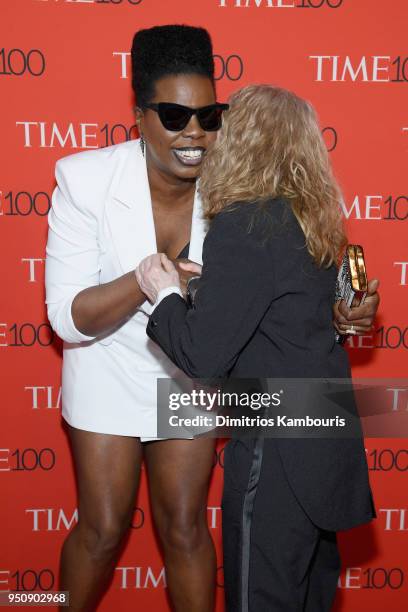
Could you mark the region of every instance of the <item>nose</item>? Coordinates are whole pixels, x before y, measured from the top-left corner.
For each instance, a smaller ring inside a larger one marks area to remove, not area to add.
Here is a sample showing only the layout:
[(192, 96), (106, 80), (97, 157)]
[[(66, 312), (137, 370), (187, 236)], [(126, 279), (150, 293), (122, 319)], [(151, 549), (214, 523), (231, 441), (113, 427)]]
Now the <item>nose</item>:
[(198, 119), (196, 115), (192, 115), (189, 122), (184, 129), (182, 133), (184, 137), (189, 138), (198, 139), (204, 137), (206, 133), (202, 128), (199, 123)]

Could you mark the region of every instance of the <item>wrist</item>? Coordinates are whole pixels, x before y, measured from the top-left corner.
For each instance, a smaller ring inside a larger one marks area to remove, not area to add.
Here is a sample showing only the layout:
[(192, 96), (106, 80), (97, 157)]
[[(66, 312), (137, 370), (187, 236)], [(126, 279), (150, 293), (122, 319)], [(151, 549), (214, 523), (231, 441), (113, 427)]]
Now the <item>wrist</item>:
[(164, 288), (160, 290), (157, 294), (156, 299), (153, 305), (153, 309), (157, 307), (161, 301), (170, 295), (174, 293), (179, 295), (183, 297), (180, 287), (176, 285), (172, 285)]

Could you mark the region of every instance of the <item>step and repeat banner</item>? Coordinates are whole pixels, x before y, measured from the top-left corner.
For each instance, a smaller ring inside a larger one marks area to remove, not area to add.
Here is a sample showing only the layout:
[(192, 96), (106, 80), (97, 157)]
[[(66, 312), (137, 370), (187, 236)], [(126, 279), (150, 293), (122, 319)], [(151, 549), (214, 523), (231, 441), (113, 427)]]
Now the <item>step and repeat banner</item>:
[[(1, 136), (0, 193), (1, 267), (0, 351), (1, 401), (0, 460), (1, 505), (0, 590), (58, 589), (58, 557), (63, 540), (78, 520), (73, 465), (60, 414), (61, 343), (49, 326), (44, 305), (44, 262), (48, 212), (55, 183), (54, 166), (57, 159), (87, 149), (107, 146), (137, 137), (130, 80), (130, 47), (136, 30), (169, 22), (206, 26), (213, 38), (219, 101), (225, 101), (233, 91), (250, 83), (267, 82), (290, 88), (316, 105), (325, 139), (344, 194), (343, 209), (350, 241), (361, 243), (365, 249), (369, 276), (381, 279), (381, 309), (373, 334), (348, 340), (354, 375), (367, 378), (403, 377), (407, 373), (408, 217), (407, 175), (408, 147), (408, 49), (405, 33), (408, 14), (407, 0), (2, 0), (0, 8), (0, 132)], [(343, 566), (335, 609), (350, 612), (407, 610), (408, 568), (408, 502), (407, 498), (408, 444), (407, 439), (366, 439), (367, 455), (378, 515), (375, 523), (340, 535)], [(100, 606), (100, 612), (138, 610), (169, 611), (163, 565), (153, 530), (144, 476), (135, 506), (129, 540), (119, 560), (109, 589)], [(217, 612), (223, 611), (223, 580), (220, 523), (220, 503), (223, 475), (223, 441), (214, 457), (214, 474), (208, 502), (208, 522), (218, 551)], [(407, 411), (408, 394), (391, 388), (389, 411)]]

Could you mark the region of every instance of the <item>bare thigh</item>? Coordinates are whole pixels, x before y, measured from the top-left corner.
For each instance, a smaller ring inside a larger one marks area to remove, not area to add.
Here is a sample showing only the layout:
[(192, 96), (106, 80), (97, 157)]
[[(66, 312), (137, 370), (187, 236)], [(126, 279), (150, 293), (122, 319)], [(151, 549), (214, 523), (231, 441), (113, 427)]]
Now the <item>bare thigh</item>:
[(186, 523), (196, 522), (199, 518), (206, 520), (208, 490), (212, 472), (214, 458), (215, 440), (207, 438), (192, 440), (168, 440), (145, 444), (145, 453), (148, 475), (150, 493), (155, 520), (160, 522), (163, 526), (170, 521), (174, 522), (176, 520)]
[(94, 531), (96, 536), (104, 536), (105, 540), (115, 539), (128, 528), (132, 517), (134, 504), (139, 481), (142, 456), (142, 446), (139, 439), (134, 437), (95, 433), (69, 427), (70, 436), (75, 463), (79, 501), (79, 524), (88, 527)]

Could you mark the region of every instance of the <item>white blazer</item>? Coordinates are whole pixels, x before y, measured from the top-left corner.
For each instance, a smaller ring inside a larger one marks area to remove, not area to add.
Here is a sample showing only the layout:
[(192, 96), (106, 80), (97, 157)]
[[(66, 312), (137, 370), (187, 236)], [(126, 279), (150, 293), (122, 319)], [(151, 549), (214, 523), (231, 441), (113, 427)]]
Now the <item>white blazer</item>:
[[(53, 194), (52, 205), (48, 218), (49, 228), (46, 256), (46, 300), (49, 320), (54, 330), (64, 341), (62, 381), (62, 415), (74, 427), (96, 432), (136, 436), (146, 440), (157, 437), (156, 400), (156, 378), (183, 376), (181, 372), (146, 335), (147, 318), (152, 309), (148, 301), (142, 304), (135, 315), (117, 330), (102, 337), (86, 336), (75, 327), (71, 313), (72, 300), (83, 289), (111, 281), (134, 269), (144, 257), (157, 251), (154, 222), (145, 160), (137, 140), (102, 149), (87, 151), (66, 157), (56, 163), (57, 186)], [(203, 220), (199, 196), (195, 195), (189, 253), (189, 259), (202, 264), (202, 246), (208, 224)]]

